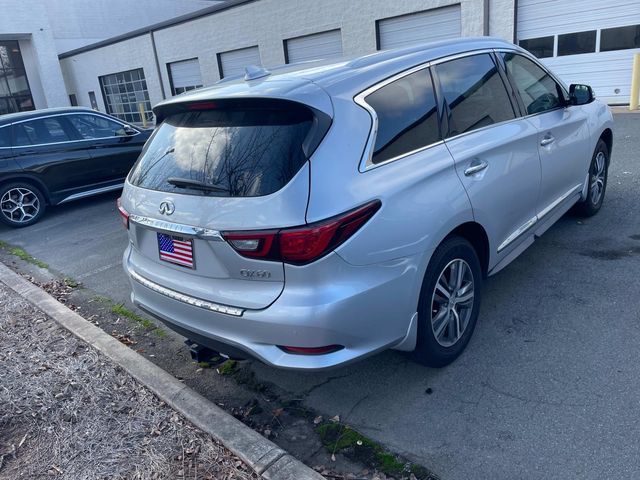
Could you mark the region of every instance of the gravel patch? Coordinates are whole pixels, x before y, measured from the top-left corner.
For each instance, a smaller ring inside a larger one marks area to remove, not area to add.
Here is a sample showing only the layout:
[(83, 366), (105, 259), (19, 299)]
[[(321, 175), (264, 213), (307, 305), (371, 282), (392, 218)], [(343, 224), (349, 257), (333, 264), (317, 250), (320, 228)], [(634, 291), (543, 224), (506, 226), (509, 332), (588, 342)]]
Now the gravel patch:
[(127, 374), (4, 286), (0, 286), (0, 479), (41, 478), (76, 479), (258, 479), (257, 475), (221, 445), (190, 424)]

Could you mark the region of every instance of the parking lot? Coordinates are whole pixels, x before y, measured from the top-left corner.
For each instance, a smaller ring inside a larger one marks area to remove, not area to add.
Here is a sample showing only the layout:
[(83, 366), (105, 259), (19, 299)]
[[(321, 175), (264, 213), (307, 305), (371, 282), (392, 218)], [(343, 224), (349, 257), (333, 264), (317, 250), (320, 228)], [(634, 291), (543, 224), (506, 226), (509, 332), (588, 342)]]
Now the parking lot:
[[(345, 368), (321, 373), (300, 373), (275, 370), (253, 361), (251, 367), (258, 377), (298, 396), (304, 393), (307, 405), (328, 416), (337, 415), (363, 433), (427, 467), (445, 479), (486, 478), (637, 478), (640, 473), (640, 367), (637, 362), (640, 333), (640, 126), (640, 114), (617, 113), (616, 124), (612, 162), (604, 207), (597, 216), (585, 220), (567, 214), (508, 268), (488, 280), (477, 329), (467, 351), (452, 365), (439, 371), (416, 365), (399, 352), (387, 352)], [(121, 257), (127, 240), (115, 207), (116, 193), (52, 208), (40, 223), (19, 231), (0, 227), (0, 240), (20, 247), (62, 275), (72, 277), (89, 289), (120, 302), (128, 302), (129, 286), (121, 267)]]

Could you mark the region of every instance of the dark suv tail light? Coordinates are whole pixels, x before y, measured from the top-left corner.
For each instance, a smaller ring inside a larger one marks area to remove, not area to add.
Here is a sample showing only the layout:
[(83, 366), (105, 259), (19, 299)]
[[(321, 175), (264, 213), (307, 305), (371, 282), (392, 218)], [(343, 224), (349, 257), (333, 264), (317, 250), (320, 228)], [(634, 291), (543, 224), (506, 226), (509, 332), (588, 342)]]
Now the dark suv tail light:
[(381, 205), (381, 201), (377, 200), (356, 209), (326, 220), (299, 227), (287, 228), (279, 230), (236, 232), (223, 232), (222, 235), (237, 252), (245, 257), (285, 262), (300, 265), (312, 262), (320, 258), (336, 248), (348, 239), (377, 212)]

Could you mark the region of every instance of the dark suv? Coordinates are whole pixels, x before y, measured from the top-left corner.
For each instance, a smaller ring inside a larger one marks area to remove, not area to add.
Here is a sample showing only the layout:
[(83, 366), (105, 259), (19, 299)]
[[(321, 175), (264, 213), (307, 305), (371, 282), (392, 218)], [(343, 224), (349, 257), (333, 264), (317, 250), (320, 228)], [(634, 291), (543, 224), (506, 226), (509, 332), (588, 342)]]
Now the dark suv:
[(0, 116), (0, 221), (13, 227), (24, 227), (37, 222), (44, 212), (47, 204), (54, 205), (121, 188), (125, 178), (141, 151), (151, 131), (138, 128), (107, 115), (84, 108), (65, 108), (61, 109), (47, 109)]

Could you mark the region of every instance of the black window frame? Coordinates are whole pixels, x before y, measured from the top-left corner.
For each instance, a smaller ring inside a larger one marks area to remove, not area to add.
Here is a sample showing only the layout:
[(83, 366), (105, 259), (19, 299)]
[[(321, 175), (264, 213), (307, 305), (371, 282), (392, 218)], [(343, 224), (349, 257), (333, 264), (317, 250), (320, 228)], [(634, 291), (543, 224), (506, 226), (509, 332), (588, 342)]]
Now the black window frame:
[[(560, 34), (558, 34), (556, 55), (557, 57), (595, 53), (597, 52), (598, 42), (597, 30), (593, 29), (595, 30), (590, 30)], [(587, 35), (592, 36), (593, 46), (593, 50), (583, 51), (573, 51), (565, 54), (562, 50), (562, 40), (572, 36), (576, 37), (580, 35)]]
[[(628, 25), (624, 26), (608, 28), (601, 29), (600, 38), (599, 51), (604, 52), (617, 51), (640, 48), (640, 23), (638, 24)], [(636, 32), (637, 45), (631, 46), (625, 46), (621, 48), (617, 47), (613, 48), (607, 48), (603, 49), (603, 41), (608, 34), (619, 35), (620, 31), (627, 29), (631, 30), (635, 28)]]
[[(553, 58), (555, 53), (555, 35), (547, 35), (549, 36), (521, 39), (518, 41), (518, 45), (529, 52), (529, 53), (533, 55), (537, 58)], [(550, 55), (540, 56), (535, 53), (534, 54), (534, 50), (530, 50), (523, 42), (551, 41), (550, 51), (551, 50)]]
[[(501, 50), (497, 52), (497, 60), (504, 72), (505, 77), (509, 83), (513, 92), (522, 116), (525, 117), (544, 114), (564, 108), (568, 105), (569, 94), (562, 83), (546, 68), (533, 56), (526, 55), (520, 52), (511, 50)], [(520, 56), (532, 62), (546, 73), (552, 80), (555, 84), (561, 100), (560, 104), (552, 109), (534, 113), (528, 113), (524, 101), (521, 96), (515, 80), (508, 72), (503, 56), (503, 54), (510, 54)]]
[(508, 81), (506, 73), (502, 69), (494, 51), (478, 51), (450, 57), (434, 63), (431, 67), (464, 58), (483, 55), (488, 55), (496, 68), (513, 112), (513, 118), (505, 120), (477, 128), (461, 133), (451, 134), (450, 110), (443, 92), (442, 83), (436, 69), (432, 69), (432, 74), (436, 86), (435, 91), (438, 98), (438, 105), (442, 105), (441, 126), (444, 141), (450, 140), (459, 136), (470, 134), (479, 131), (501, 124), (515, 120), (523, 116), (521, 108), (513, 85)]
[[(174, 96), (199, 88), (203, 87), (203, 84), (196, 86), (192, 86), (186, 89), (182, 92), (176, 92), (176, 88), (174, 86), (173, 78), (171, 70), (171, 65), (174, 64), (194, 60), (198, 61), (199, 66), (199, 57), (195, 57), (187, 58), (186, 59), (178, 60), (166, 63), (167, 72), (171, 94)], [(184, 88), (183, 86), (179, 88)]]

